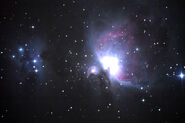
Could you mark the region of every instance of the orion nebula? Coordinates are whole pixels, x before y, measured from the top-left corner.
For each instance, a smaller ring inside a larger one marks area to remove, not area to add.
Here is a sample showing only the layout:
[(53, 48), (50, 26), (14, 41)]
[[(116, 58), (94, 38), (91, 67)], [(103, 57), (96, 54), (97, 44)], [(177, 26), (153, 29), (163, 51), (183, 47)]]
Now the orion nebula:
[[(98, 68), (103, 70), (108, 73), (108, 76), (111, 81), (111, 82), (126, 83), (133, 83), (140, 80), (137, 77), (137, 72), (139, 68), (138, 64), (140, 63), (139, 58), (139, 53), (140, 55), (139, 49), (135, 43), (137, 41), (134, 37), (134, 28), (134, 24), (128, 21), (122, 21), (122, 23), (115, 24), (115, 23), (102, 24), (105, 26), (101, 27), (93, 28), (91, 31), (91, 36), (90, 40), (92, 45), (92, 49), (96, 57), (96, 62), (97, 60), (99, 64)], [(97, 29), (102, 28), (101, 31)]]

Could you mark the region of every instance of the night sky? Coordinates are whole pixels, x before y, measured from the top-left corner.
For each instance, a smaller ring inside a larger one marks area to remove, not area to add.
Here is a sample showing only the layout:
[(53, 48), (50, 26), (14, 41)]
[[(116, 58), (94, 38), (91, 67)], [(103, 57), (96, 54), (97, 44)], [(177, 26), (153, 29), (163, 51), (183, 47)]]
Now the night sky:
[(70, 120), (111, 121), (122, 121), (134, 123), (168, 123), (172, 122), (185, 123), (185, 23), (185, 10), (183, 1), (167, 0), (49, 0), (1, 0), (0, 5), (0, 120), (7, 122), (48, 122), (52, 123)]

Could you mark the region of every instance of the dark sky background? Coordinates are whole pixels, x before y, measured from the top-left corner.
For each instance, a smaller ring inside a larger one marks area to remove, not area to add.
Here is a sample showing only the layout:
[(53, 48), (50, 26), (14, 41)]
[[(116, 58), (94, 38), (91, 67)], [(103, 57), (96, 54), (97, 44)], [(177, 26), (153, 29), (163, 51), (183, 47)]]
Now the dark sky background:
[[(0, 3), (0, 119), (4, 122), (57, 122), (65, 120), (77, 120), (81, 119), (86, 120), (120, 121), (131, 122), (160, 122), (164, 123), (175, 122), (181, 123), (185, 122), (185, 77), (179, 77), (180, 73), (185, 73), (185, 13), (183, 0), (179, 1), (169, 0), (1, 0)], [(126, 23), (130, 32), (134, 37), (134, 43), (133, 47), (138, 46), (139, 52), (138, 59), (132, 62), (137, 65), (135, 81), (131, 82), (133, 86), (115, 85), (110, 85), (107, 75), (103, 71), (96, 75), (87, 76), (88, 69), (92, 64), (97, 63), (97, 59), (95, 55), (95, 50), (92, 42), (95, 38), (93, 34), (102, 35), (103, 31), (108, 30), (114, 24), (118, 25)]]

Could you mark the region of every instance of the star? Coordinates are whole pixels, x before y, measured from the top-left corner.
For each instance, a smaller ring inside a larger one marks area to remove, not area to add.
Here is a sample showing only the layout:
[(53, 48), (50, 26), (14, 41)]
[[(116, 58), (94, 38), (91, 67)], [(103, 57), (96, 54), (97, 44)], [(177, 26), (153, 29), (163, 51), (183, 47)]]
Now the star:
[(90, 68), (89, 66), (87, 73), (89, 77), (90, 74), (94, 74), (95, 75), (99, 73), (99, 69), (95, 66), (91, 66)]
[(93, 73), (97, 72), (96, 71), (94, 68), (90, 71)]
[(144, 103), (145, 101), (144, 97), (141, 101)]
[(34, 58), (33, 63), (36, 63), (38, 61), (35, 59)]
[(31, 26), (32, 29), (36, 28), (34, 27), (36, 26)]
[(143, 87), (141, 85), (140, 89), (143, 90)]
[(12, 55), (12, 58), (15, 58), (15, 55)]
[(185, 75), (181, 72), (179, 75), (180, 78), (183, 79)]
[(23, 51), (23, 48), (21, 48), (17, 49), (21, 52)]
[(36, 74), (38, 71), (38, 69), (33, 70), (35, 71)]

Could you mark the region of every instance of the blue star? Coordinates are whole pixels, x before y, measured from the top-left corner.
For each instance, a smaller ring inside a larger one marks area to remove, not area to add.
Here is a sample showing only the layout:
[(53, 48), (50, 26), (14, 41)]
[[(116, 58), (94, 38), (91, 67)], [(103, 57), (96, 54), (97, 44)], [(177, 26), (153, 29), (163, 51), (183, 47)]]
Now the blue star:
[(38, 61), (35, 59), (34, 58), (33, 63), (36, 63)]
[(180, 78), (183, 79), (185, 75), (181, 72), (179, 75)]
[(140, 87), (141, 90), (143, 90), (143, 87)]
[(35, 71), (36, 74), (38, 71), (38, 69), (33, 70)]
[(21, 52), (23, 51), (23, 48), (21, 48), (17, 49)]

